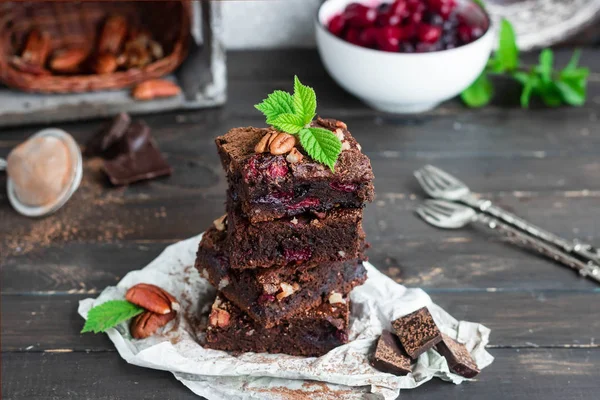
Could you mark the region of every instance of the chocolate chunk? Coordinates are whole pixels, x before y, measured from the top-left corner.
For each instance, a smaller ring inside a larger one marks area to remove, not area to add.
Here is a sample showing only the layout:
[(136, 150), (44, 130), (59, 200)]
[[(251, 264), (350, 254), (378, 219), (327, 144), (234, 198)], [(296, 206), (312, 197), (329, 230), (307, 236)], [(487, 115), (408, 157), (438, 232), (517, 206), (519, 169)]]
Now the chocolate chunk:
[(376, 350), (371, 362), (374, 367), (383, 372), (391, 373), (397, 375), (405, 375), (411, 372), (411, 359), (402, 348), (397, 338), (388, 331), (384, 330), (378, 340)]
[(167, 163), (159, 151), (153, 140), (147, 140), (143, 146), (138, 151), (131, 153), (124, 153), (111, 160), (104, 160), (104, 169), (113, 185), (127, 185), (131, 183), (161, 176), (169, 175), (172, 173), (172, 169)]
[(436, 349), (440, 354), (446, 358), (450, 370), (461, 376), (468, 378), (474, 378), (480, 371), (464, 344), (459, 343), (447, 335), (442, 333), (442, 341), (436, 345)]
[(109, 125), (95, 135), (87, 142), (84, 155), (91, 157), (92, 156), (101, 156), (105, 158), (113, 158), (119, 153), (115, 146), (123, 137), (131, 124), (131, 117), (126, 113), (120, 113), (113, 119)]
[(414, 312), (404, 316), (392, 322), (393, 331), (398, 337), (405, 350), (411, 358), (415, 359), (420, 355), (430, 349), (442, 340), (441, 332), (440, 332), (427, 308), (424, 307)]
[(133, 153), (138, 151), (143, 148), (146, 143), (150, 138), (150, 129), (146, 123), (142, 121), (134, 121), (129, 127), (120, 141), (120, 153)]

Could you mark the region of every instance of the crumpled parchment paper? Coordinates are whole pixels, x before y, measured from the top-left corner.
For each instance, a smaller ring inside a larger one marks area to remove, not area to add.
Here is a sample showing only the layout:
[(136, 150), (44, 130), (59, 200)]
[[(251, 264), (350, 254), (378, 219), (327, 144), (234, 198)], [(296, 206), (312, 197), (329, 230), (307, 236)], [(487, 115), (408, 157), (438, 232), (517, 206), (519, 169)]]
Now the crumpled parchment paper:
[(421, 289), (408, 289), (380, 273), (370, 263), (364, 263), (369, 275), (366, 283), (351, 292), (352, 309), (350, 343), (337, 348), (318, 358), (309, 358), (281, 355), (247, 353), (236, 356), (220, 351), (203, 348), (195, 339), (203, 335), (197, 328), (200, 310), (209, 311), (216, 291), (193, 267), (201, 235), (170, 245), (146, 267), (129, 273), (114, 287), (108, 287), (95, 299), (88, 298), (80, 302), (78, 312), (84, 319), (92, 307), (112, 299), (123, 299), (127, 288), (142, 282), (158, 285), (177, 297), (184, 310), (158, 334), (143, 340), (135, 340), (130, 336), (127, 322), (106, 331), (121, 356), (129, 363), (144, 367), (169, 371), (193, 392), (210, 400), (303, 398), (320, 399), (396, 399), (401, 389), (412, 389), (435, 377), (458, 384), (466, 379), (449, 371), (446, 361), (433, 349), (420, 356), (410, 375), (398, 376), (381, 372), (370, 366), (369, 361), (376, 339), (383, 329), (389, 329), (392, 320), (427, 305), (441, 331), (466, 344), (480, 369), (488, 366), (494, 359), (485, 349), (491, 330), (480, 324), (457, 320), (431, 301), (430, 297)]

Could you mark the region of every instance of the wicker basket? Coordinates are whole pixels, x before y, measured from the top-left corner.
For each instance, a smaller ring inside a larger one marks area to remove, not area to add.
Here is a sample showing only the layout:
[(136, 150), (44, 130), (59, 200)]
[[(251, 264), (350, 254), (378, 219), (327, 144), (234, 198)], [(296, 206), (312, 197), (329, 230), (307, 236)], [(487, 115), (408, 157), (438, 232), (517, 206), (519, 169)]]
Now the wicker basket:
[[(112, 1), (108, 2), (51, 2), (14, 2), (0, 4), (0, 81), (8, 86), (32, 92), (57, 93), (67, 93), (117, 89), (128, 87), (145, 80), (160, 77), (171, 72), (181, 64), (187, 53), (188, 40), (190, 36), (191, 8), (189, 1), (133, 2)], [(49, 33), (51, 37), (51, 47), (54, 49), (79, 46), (93, 46), (96, 42), (99, 30), (107, 16), (116, 14), (122, 15), (133, 25), (144, 26), (163, 47), (165, 56), (143, 67), (130, 69), (102, 75), (35, 75), (23, 72), (13, 67), (9, 60), (19, 54), (30, 31), (35, 28)]]

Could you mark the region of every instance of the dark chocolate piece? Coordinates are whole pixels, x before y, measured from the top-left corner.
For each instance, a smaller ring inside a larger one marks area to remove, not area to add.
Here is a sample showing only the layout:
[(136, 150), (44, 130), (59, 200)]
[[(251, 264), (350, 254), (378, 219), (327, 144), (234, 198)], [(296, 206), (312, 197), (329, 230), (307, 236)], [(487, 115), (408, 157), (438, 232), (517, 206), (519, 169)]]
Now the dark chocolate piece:
[(436, 345), (436, 349), (440, 354), (446, 358), (450, 370), (461, 376), (468, 378), (473, 378), (480, 372), (474, 360), (464, 345), (456, 341), (447, 335), (442, 333), (442, 341)]
[(163, 157), (156, 145), (154, 141), (151, 139), (146, 141), (138, 151), (131, 153), (124, 153), (111, 160), (105, 160), (103, 167), (113, 185), (127, 185), (139, 181), (172, 174), (172, 169)]
[(319, 119), (312, 124), (328, 129), (344, 141), (342, 151), (333, 172), (327, 167), (313, 160), (305, 154), (302, 161), (295, 163), (288, 162), (285, 155), (273, 155), (269, 153), (256, 154), (254, 148), (264, 135), (275, 131), (271, 128), (240, 127), (232, 129), (226, 134), (217, 138), (216, 143), (222, 163), (228, 177), (230, 188), (239, 195), (239, 201), (244, 215), (253, 223), (272, 220), (288, 216), (292, 216), (311, 211), (324, 212), (338, 207), (345, 208), (362, 208), (365, 202), (373, 201), (374, 194), (373, 181), (374, 177), (369, 159), (361, 151), (360, 146), (341, 121)]
[(105, 158), (113, 158), (118, 155), (119, 151), (113, 147), (116, 144), (123, 138), (131, 123), (131, 117), (126, 113), (122, 112), (115, 116), (108, 126), (105, 127), (88, 141), (85, 147), (84, 155), (91, 157), (92, 156), (101, 156)]
[(411, 372), (411, 359), (402, 348), (397, 338), (391, 332), (384, 330), (378, 340), (376, 349), (372, 361), (372, 365), (377, 369), (381, 371), (397, 375), (405, 375)]
[(283, 321), (274, 327), (267, 328), (255, 321), (219, 293), (212, 307), (206, 334), (206, 347), (214, 349), (234, 352), (281, 353), (292, 355), (317, 357), (327, 353), (332, 349), (348, 342), (349, 299), (345, 299), (345, 303), (330, 304), (326, 303), (297, 315), (292, 319)]
[(150, 140), (150, 129), (146, 123), (142, 121), (134, 121), (129, 127), (120, 141), (120, 153), (133, 153), (138, 151), (143, 148), (146, 142)]
[(281, 267), (235, 270), (230, 267), (228, 254), (226, 250), (226, 232), (211, 227), (204, 234), (198, 250), (196, 264), (201, 276), (209, 280), (211, 284), (219, 289), (221, 294), (259, 323), (267, 328), (277, 325), (281, 320), (289, 319), (298, 314), (332, 300), (336, 297), (333, 293), (345, 295), (366, 280), (367, 274), (362, 262), (365, 256), (347, 261), (305, 265), (301, 264)]
[(426, 307), (423, 308), (402, 317), (392, 322), (392, 327), (394, 332), (399, 339), (404, 349), (411, 358), (415, 359), (420, 355), (430, 349), (442, 340), (441, 334), (430, 313)]

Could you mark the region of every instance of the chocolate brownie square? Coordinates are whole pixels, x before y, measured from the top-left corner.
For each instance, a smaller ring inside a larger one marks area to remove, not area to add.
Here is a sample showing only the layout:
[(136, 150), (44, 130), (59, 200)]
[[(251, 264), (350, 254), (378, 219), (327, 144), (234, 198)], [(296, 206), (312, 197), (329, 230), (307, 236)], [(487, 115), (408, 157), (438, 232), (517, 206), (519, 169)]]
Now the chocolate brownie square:
[(206, 340), (205, 347), (238, 353), (246, 352), (265, 353), (281, 353), (300, 356), (320, 356), (339, 346), (348, 343), (349, 301), (345, 298), (343, 303), (330, 304), (324, 303), (318, 307), (305, 311), (291, 319), (283, 321), (274, 327), (267, 328), (254, 320), (219, 293), (213, 304), (206, 333)]
[(230, 194), (227, 203), (227, 235), (229, 260), (231, 268), (238, 269), (279, 266), (294, 264), (320, 263), (350, 260), (358, 257), (361, 245), (365, 235), (362, 226), (362, 210), (354, 208), (337, 208), (318, 214), (306, 213), (292, 217), (285, 217), (278, 220), (253, 223), (243, 216), (239, 203), (235, 202)]
[(242, 212), (253, 223), (297, 215), (307, 211), (326, 211), (336, 207), (349, 208), (359, 208), (374, 199), (373, 174), (369, 159), (361, 151), (360, 146), (351, 135), (342, 121), (318, 119), (312, 124), (330, 130), (342, 140), (342, 150), (333, 173), (328, 167), (313, 160), (301, 149), (297, 147), (304, 156), (302, 160), (297, 162), (284, 155), (275, 155), (268, 153), (256, 154), (254, 148), (263, 136), (276, 131), (272, 128), (258, 128), (250, 127), (234, 128), (224, 135), (217, 138), (216, 142), (221, 160), (232, 188), (239, 196)]
[(237, 270), (231, 270), (225, 249), (226, 233), (213, 227), (204, 233), (197, 253), (196, 266), (200, 273), (229, 300), (260, 324), (269, 328), (304, 311), (318, 306), (325, 302), (334, 302), (351, 291), (354, 287), (362, 284), (368, 277), (362, 262), (364, 257), (341, 262), (304, 265), (292, 265), (281, 268), (268, 268)]
[(464, 344), (459, 343), (447, 335), (442, 333), (442, 341), (436, 345), (436, 349), (442, 356), (446, 358), (450, 370), (461, 376), (468, 378), (474, 378), (480, 371), (475, 361)]
[(399, 339), (404, 349), (411, 358), (415, 359), (420, 355), (430, 349), (442, 340), (441, 333), (427, 308), (423, 308), (397, 319), (391, 323), (394, 332)]
[(394, 336), (391, 332), (384, 330), (378, 340), (375, 352), (372, 359), (371, 364), (377, 369), (381, 371), (397, 375), (406, 375), (411, 372), (411, 360), (400, 344), (398, 338)]

